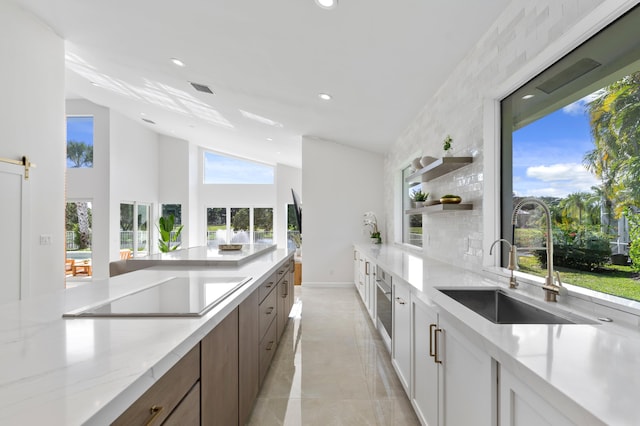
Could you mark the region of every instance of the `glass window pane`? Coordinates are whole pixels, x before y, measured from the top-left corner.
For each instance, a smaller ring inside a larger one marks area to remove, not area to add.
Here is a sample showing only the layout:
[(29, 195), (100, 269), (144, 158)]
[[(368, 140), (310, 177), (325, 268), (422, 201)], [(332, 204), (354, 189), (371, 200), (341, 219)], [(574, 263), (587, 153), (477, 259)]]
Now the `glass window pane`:
[[(636, 206), (640, 205), (640, 135), (637, 124), (640, 120), (640, 47), (626, 36), (640, 25), (640, 8), (636, 8), (507, 97), (501, 102), (502, 142), (501, 184), (502, 238), (516, 242), (520, 272), (541, 276), (547, 275), (546, 256), (546, 220), (542, 208), (527, 203), (517, 212), (515, 230), (512, 224), (513, 207), (525, 198), (536, 198), (548, 205), (551, 215), (554, 270), (559, 271), (564, 283), (640, 301), (640, 289), (637, 284), (634, 268), (640, 269), (640, 215)], [(557, 76), (577, 64), (585, 71), (558, 86)], [(617, 46), (608, 56), (597, 56), (598, 52), (609, 46)], [(503, 249), (502, 265), (507, 265), (507, 255)], [(598, 63), (586, 58), (597, 58), (604, 63)], [(635, 244), (638, 258), (633, 260)]]
[(231, 243), (250, 243), (249, 233), (250, 225), (249, 208), (231, 208)]
[(120, 249), (126, 249), (133, 250), (133, 239), (134, 217), (134, 204), (122, 203), (120, 205)]
[(137, 207), (138, 212), (137, 217), (138, 225), (137, 256), (145, 256), (149, 254), (150, 228), (149, 224), (150, 220), (150, 206), (145, 204), (138, 204)]
[(94, 129), (93, 117), (67, 117), (67, 168), (93, 168), (93, 163)]
[(273, 208), (254, 208), (254, 243), (273, 243)]
[(217, 247), (218, 244), (223, 244), (227, 242), (227, 208), (215, 208), (209, 207), (207, 210), (207, 245), (210, 247)]
[(404, 180), (412, 173), (411, 167), (406, 167), (402, 173), (403, 192), (402, 203), (403, 231), (402, 242), (408, 244), (413, 245), (421, 248), (423, 244), (422, 237), (422, 214), (406, 215), (404, 210), (409, 210), (415, 208), (413, 200), (413, 194), (422, 190), (422, 183), (409, 183)]
[(225, 156), (209, 152), (205, 152), (204, 157), (204, 184), (274, 184), (274, 167), (245, 160)]

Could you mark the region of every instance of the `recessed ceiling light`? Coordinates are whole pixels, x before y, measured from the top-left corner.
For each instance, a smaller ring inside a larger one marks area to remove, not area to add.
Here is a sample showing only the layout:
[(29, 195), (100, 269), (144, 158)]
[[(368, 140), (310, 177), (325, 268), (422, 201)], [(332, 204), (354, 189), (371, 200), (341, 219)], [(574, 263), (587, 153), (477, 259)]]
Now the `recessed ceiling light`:
[(93, 81), (89, 82), (91, 83), (91, 85), (98, 87), (100, 87), (99, 84)]
[(273, 141), (273, 138), (267, 137), (266, 140), (269, 141)]
[(338, 0), (315, 0), (316, 4), (320, 7), (324, 9), (332, 9), (336, 7), (337, 7)]
[(328, 94), (324, 93), (320, 93), (318, 96), (320, 99), (325, 100), (327, 101), (332, 99), (332, 96)]
[(180, 67), (184, 67), (185, 66), (184, 62), (177, 58), (171, 58), (171, 62), (175, 65)]
[(522, 96), (523, 101), (524, 100), (527, 100), (532, 98), (536, 95), (530, 94), (529, 94)]

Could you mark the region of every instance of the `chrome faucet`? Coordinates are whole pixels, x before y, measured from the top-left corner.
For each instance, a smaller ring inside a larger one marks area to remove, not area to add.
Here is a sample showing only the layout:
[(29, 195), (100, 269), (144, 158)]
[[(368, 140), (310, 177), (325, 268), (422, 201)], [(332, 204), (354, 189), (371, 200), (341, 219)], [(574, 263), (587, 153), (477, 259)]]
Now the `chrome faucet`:
[(554, 273), (557, 278), (558, 285), (555, 284), (553, 264), (553, 241), (551, 221), (551, 214), (547, 205), (541, 200), (534, 198), (525, 198), (518, 203), (515, 207), (512, 215), (513, 237), (515, 241), (515, 230), (517, 215), (521, 208), (527, 204), (537, 204), (543, 208), (546, 218), (547, 229), (546, 242), (547, 270), (547, 274), (543, 288), (545, 295), (543, 300), (550, 302), (555, 302), (562, 286), (558, 272)]
[(509, 253), (509, 261), (507, 269), (511, 271), (510, 279), (509, 284), (509, 288), (513, 289), (517, 288), (518, 284), (514, 275), (514, 270), (519, 269), (517, 263), (517, 252), (516, 246), (505, 239), (498, 239), (492, 243), (490, 248), (489, 255), (491, 255), (494, 247), (497, 243), (502, 242), (508, 245), (510, 250)]

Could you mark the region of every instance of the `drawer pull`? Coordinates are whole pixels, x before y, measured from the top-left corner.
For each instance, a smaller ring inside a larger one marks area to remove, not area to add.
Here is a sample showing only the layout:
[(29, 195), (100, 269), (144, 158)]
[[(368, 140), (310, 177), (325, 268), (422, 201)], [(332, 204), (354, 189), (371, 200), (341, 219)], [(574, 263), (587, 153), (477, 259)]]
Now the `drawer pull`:
[(274, 342), (275, 341), (269, 341), (268, 345), (266, 346), (265, 350), (268, 351), (272, 350)]
[(399, 304), (404, 305), (407, 303), (402, 299), (400, 297), (396, 297), (396, 300)]
[(266, 313), (266, 315), (270, 315), (273, 312), (274, 308), (275, 307), (269, 307)]
[(155, 420), (156, 420), (163, 410), (163, 406), (153, 405), (150, 409), (151, 418), (145, 423), (145, 426), (151, 426)]
[(429, 327), (429, 356), (431, 357), (435, 357), (435, 353), (433, 349), (433, 340), (434, 328), (438, 325), (434, 324), (430, 324)]
[(438, 359), (438, 338), (437, 333), (444, 331), (440, 328), (436, 328), (434, 334), (434, 362), (438, 364), (442, 364), (442, 360)]
[(269, 282), (269, 284), (264, 287), (269, 288), (271, 288), (272, 287), (274, 283), (273, 282)]

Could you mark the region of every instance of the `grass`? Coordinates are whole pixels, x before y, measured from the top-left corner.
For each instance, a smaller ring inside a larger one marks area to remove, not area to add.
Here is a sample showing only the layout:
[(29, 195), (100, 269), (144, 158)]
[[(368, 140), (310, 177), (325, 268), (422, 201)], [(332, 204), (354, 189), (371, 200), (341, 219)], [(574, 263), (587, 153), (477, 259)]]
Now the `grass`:
[[(562, 267), (555, 267), (554, 269), (560, 272), (562, 281), (566, 283), (625, 298), (640, 301), (640, 281), (635, 279), (636, 275), (629, 266), (609, 265), (595, 272), (579, 271)], [(518, 260), (521, 271), (534, 275), (544, 277), (547, 273), (546, 269), (541, 268), (540, 264), (534, 256), (529, 257), (521, 256)]]

